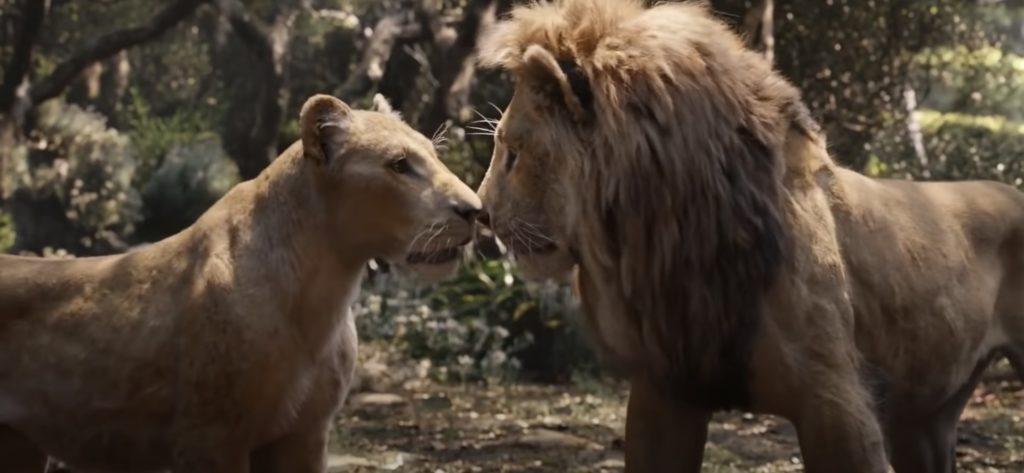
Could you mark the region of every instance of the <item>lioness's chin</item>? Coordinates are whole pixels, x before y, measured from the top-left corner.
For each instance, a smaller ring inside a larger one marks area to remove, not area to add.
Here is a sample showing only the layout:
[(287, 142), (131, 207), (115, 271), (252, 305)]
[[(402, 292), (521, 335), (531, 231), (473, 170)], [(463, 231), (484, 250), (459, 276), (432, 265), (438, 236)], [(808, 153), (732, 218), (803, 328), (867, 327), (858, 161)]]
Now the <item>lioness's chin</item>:
[(553, 252), (538, 254), (515, 254), (515, 259), (522, 275), (528, 280), (537, 281), (553, 280), (558, 281), (568, 281), (575, 265), (575, 260), (567, 251), (557, 250)]
[(420, 278), (428, 282), (440, 282), (452, 278), (457, 272), (459, 264), (457, 259), (442, 263), (430, 264), (406, 264), (406, 267)]

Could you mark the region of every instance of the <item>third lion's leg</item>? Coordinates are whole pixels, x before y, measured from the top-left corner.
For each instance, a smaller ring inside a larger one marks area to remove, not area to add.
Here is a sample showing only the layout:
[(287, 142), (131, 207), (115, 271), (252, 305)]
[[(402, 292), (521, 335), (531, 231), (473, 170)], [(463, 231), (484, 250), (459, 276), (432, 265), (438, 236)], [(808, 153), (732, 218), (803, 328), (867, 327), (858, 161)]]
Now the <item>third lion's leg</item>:
[(969, 379), (951, 396), (936, 409), (929, 409), (923, 412), (913, 409), (917, 403), (911, 400), (902, 402), (907, 408), (896, 405), (888, 422), (888, 436), (891, 448), (892, 465), (897, 473), (954, 473), (956, 469), (956, 457), (957, 423), (990, 361), (989, 357), (978, 363)]
[(643, 377), (636, 377), (631, 383), (627, 415), (625, 447), (626, 469), (628, 473), (695, 473), (700, 472), (711, 412), (673, 401)]
[(938, 422), (923, 420), (919, 422), (905, 421), (890, 427), (888, 433), (890, 437), (892, 465), (896, 473), (952, 473), (956, 471), (955, 457), (956, 437), (956, 421), (943, 420)]

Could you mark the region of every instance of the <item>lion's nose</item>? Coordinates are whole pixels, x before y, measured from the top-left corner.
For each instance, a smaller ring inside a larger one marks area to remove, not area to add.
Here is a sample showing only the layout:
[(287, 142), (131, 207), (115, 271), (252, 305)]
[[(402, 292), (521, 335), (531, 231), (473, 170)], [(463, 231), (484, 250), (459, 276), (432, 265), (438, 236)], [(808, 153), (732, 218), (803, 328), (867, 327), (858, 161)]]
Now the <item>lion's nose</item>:
[(452, 209), (459, 217), (468, 222), (471, 222), (478, 217), (482, 210), (479, 206), (472, 205), (471, 203), (461, 202), (452, 203)]

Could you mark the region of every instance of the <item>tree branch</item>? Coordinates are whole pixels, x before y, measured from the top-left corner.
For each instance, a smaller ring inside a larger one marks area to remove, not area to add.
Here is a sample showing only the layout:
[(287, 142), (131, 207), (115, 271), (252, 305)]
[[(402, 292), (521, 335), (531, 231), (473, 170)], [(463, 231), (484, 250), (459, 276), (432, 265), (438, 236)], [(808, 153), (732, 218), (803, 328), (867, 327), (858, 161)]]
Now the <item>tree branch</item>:
[(31, 68), (31, 59), (34, 47), (49, 6), (49, 0), (29, 0), (25, 2), (23, 15), (19, 22), (15, 39), (13, 54), (8, 64), (4, 69), (4, 78), (0, 86), (0, 114), (6, 114), (10, 112), (14, 104), (18, 87), (24, 82)]
[(70, 83), (76, 79), (81, 71), (89, 65), (113, 55), (124, 49), (156, 38), (189, 16), (202, 4), (208, 0), (178, 0), (159, 13), (148, 23), (142, 26), (120, 30), (99, 37), (87, 43), (84, 49), (62, 63), (47, 77), (32, 87), (30, 94), (32, 103), (38, 104), (59, 95)]
[(423, 32), (422, 26), (417, 24), (405, 11), (382, 17), (375, 26), (360, 63), (348, 76), (344, 84), (339, 88), (338, 95), (342, 100), (352, 100), (366, 94), (370, 90), (380, 81), (384, 74), (385, 67), (397, 42), (401, 39), (407, 39), (421, 36)]

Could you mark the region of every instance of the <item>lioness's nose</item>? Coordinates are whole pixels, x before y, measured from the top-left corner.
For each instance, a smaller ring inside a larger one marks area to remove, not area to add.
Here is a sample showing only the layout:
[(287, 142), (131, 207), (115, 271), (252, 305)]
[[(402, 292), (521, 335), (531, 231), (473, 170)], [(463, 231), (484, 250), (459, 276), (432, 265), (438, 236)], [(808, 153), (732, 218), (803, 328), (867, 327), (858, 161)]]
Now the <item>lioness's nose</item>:
[(452, 210), (460, 217), (467, 222), (471, 222), (478, 217), (482, 209), (478, 206), (465, 202), (456, 202), (452, 204)]

